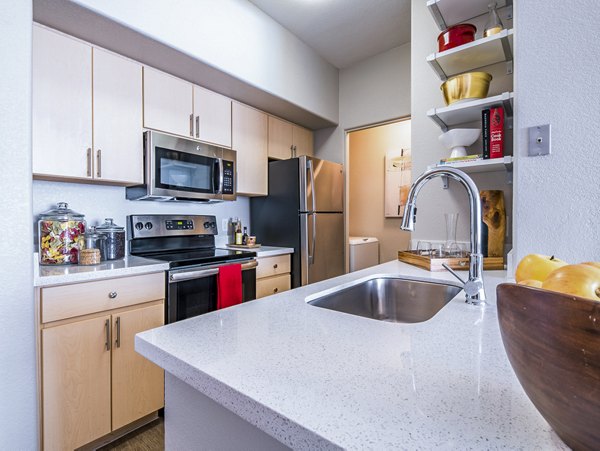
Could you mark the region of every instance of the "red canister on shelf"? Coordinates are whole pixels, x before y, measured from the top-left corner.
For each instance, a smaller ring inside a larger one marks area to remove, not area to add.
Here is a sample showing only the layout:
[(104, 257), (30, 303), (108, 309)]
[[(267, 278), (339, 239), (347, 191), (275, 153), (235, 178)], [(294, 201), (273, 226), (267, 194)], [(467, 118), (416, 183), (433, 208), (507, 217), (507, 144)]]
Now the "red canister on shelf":
[(439, 53), (440, 52), (471, 42), (475, 41), (476, 26), (466, 23), (452, 26), (447, 29), (437, 37)]

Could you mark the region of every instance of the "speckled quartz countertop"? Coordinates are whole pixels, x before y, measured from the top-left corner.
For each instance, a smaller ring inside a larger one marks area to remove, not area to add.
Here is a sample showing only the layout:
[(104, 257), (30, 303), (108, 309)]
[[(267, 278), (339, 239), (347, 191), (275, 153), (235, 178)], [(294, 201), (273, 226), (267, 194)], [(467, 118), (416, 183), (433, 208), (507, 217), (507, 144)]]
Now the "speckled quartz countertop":
[(429, 321), (413, 324), (388, 323), (307, 305), (304, 299), (311, 294), (376, 274), (395, 274), (454, 281), (447, 273), (432, 273), (395, 261), (138, 334), (135, 349), (177, 377), (283, 443), (295, 449), (567, 449), (525, 395), (510, 366), (501, 341), (495, 304), (495, 286), (505, 280), (505, 271), (485, 272), (485, 282), (489, 305), (485, 308), (467, 305), (462, 292)]
[(141, 257), (131, 256), (127, 256), (123, 259), (103, 262), (97, 265), (76, 265), (54, 266), (43, 266), (38, 264), (37, 254), (34, 254), (34, 287), (41, 287), (97, 280), (101, 279), (122, 277), (163, 271), (168, 269), (168, 263)]

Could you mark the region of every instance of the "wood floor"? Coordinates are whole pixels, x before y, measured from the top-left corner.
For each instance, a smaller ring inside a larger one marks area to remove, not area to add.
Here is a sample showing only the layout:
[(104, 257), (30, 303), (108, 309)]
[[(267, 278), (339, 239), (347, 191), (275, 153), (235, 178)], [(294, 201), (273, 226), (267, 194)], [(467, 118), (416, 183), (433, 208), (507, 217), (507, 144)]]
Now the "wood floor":
[(164, 451), (164, 419), (160, 416), (158, 419), (109, 444), (99, 449), (98, 451), (106, 451), (110, 450), (125, 451)]

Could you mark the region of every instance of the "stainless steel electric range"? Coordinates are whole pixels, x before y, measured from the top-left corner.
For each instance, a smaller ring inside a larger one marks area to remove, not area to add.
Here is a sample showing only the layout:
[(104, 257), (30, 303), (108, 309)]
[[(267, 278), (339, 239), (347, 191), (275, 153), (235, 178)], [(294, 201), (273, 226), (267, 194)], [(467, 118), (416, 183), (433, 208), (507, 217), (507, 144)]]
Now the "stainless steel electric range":
[(242, 264), (242, 297), (244, 302), (256, 299), (256, 252), (221, 249), (215, 248), (215, 237), (218, 233), (216, 217), (208, 215), (129, 215), (127, 221), (130, 254), (168, 262), (170, 268), (166, 273), (166, 291), (165, 322), (170, 323), (216, 310), (218, 291), (217, 277), (220, 267), (235, 263)]

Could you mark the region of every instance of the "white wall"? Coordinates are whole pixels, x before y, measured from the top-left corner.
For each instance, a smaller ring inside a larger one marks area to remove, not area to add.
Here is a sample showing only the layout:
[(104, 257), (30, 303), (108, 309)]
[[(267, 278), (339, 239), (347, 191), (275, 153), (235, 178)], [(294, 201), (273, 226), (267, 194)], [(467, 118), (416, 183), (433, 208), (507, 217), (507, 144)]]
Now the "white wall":
[(410, 76), (411, 44), (405, 44), (375, 56), (339, 71), (339, 126), (317, 131), (315, 135), (315, 152), (318, 157), (344, 164), (344, 149), (345, 131), (350, 129), (391, 120), (411, 115), (410, 94), (411, 80)]
[[(600, 48), (598, 44), (598, 2), (594, 0), (550, 2), (539, 0), (522, 0), (515, 3), (516, 37), (516, 140), (517, 146), (515, 234), (516, 255), (518, 259), (529, 253), (536, 252), (555, 255), (572, 262), (600, 259), (600, 128), (597, 121), (600, 116), (600, 98), (598, 94), (598, 62), (600, 58)], [(552, 155), (544, 157), (527, 157), (527, 127), (547, 123), (552, 125)]]
[(0, 407), (0, 449), (33, 450), (37, 448), (36, 380), (35, 361), (33, 278), (32, 256), (26, 243), (30, 241), (32, 236), (31, 217), (31, 33), (32, 7), (31, 2), (20, 0), (3, 0), (0, 4), (0, 28), (3, 34), (0, 43), (0, 57), (3, 62), (0, 86), (0, 129), (1, 143), (0, 152), (0, 190), (3, 194), (4, 217), (0, 224), (0, 285), (2, 289), (0, 297), (0, 328), (2, 335), (0, 342)]
[[(88, 225), (95, 225), (104, 222), (104, 218), (111, 217), (120, 226), (126, 226), (126, 216), (132, 214), (204, 214), (216, 216), (219, 233), (217, 239), (218, 245), (226, 242), (227, 230), (222, 228), (222, 220), (237, 216), (245, 226), (249, 224), (249, 198), (240, 196), (236, 201), (207, 204), (184, 202), (170, 202), (130, 201), (125, 198), (125, 188), (112, 186), (41, 181), (33, 181), (33, 206), (34, 222), (37, 222), (37, 217), (40, 213), (55, 207), (57, 202), (63, 201), (68, 202), (70, 208), (84, 215)], [(34, 249), (37, 249), (37, 241), (34, 241)], [(249, 233), (253, 232), (249, 227)]]
[(338, 70), (300, 40), (247, 0), (184, 0), (143, 2), (143, 7), (137, 0), (73, 0), (77, 3), (125, 26), (176, 49), (221, 71), (333, 122), (338, 123)]
[[(412, 82), (411, 99), (412, 121), (412, 157), (413, 165), (412, 174), (413, 180), (430, 166), (449, 156), (449, 151), (440, 144), (438, 137), (443, 131), (426, 115), (431, 108), (444, 106), (443, 98), (440, 90), (441, 81), (426, 61), (426, 57), (437, 50), (437, 37), (440, 32), (426, 6), (426, 2), (422, 0), (413, 0), (411, 12), (411, 78)], [(449, 190), (443, 190), (441, 180), (433, 180), (421, 190), (417, 201), (418, 209), (418, 219), (412, 236), (413, 240), (445, 240), (446, 236), (444, 213), (459, 212), (457, 236), (458, 241), (469, 241), (469, 221), (470, 217), (468, 199), (465, 189), (451, 180)], [(506, 173), (502, 172), (473, 174), (471, 176), (480, 190), (489, 189), (500, 189), (504, 191), (510, 228), (512, 213), (512, 185), (506, 184)], [(485, 69), (495, 77), (490, 87), (490, 96), (512, 89), (511, 77), (506, 75), (505, 67), (503, 63)], [(471, 147), (471, 153), (481, 153), (480, 140)], [(485, 16), (474, 22), (478, 29), (482, 28)], [(480, 121), (461, 126), (477, 128), (481, 126)]]

